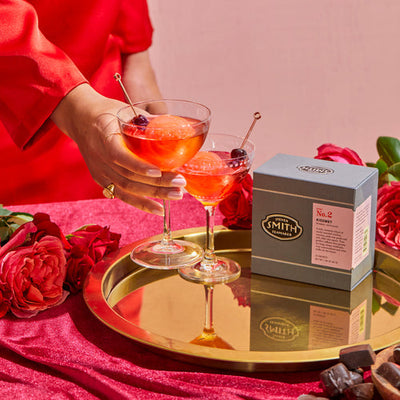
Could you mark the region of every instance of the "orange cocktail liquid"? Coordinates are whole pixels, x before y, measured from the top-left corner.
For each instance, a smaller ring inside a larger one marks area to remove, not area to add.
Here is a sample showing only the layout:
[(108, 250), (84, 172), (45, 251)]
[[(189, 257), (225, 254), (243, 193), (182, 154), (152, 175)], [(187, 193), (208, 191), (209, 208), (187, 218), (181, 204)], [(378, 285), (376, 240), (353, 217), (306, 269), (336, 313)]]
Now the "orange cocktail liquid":
[[(201, 147), (205, 139), (207, 129), (206, 125), (195, 119), (172, 116), (161, 116), (153, 118), (149, 117), (149, 125), (146, 127), (139, 127), (132, 125), (125, 125), (122, 131), (125, 144), (133, 153), (142, 159), (158, 167), (163, 171), (172, 171), (181, 166), (193, 157)], [(177, 119), (178, 123), (171, 124), (171, 118)]]
[(236, 165), (229, 161), (230, 155), (228, 152), (201, 151), (185, 165), (178, 170), (185, 178), (187, 182), (186, 189), (190, 194), (198, 200), (205, 206), (215, 206), (235, 190), (235, 184), (243, 179), (247, 173), (249, 168), (243, 165)]

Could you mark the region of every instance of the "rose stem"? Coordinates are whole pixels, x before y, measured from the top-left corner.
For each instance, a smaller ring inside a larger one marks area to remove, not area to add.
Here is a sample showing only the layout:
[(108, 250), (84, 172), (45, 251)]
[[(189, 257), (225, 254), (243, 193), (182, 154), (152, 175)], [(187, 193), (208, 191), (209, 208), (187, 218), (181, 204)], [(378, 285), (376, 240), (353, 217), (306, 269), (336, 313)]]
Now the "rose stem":
[(261, 114), (259, 112), (255, 112), (253, 115), (253, 119), (254, 118), (250, 127), (240, 147), (242, 150), (244, 147), (244, 146), (248, 139), (254, 127), (256, 122), (261, 118)]
[(138, 115), (128, 94), (123, 84), (121, 79), (121, 75), (119, 73), (115, 73), (114, 76), (115, 80), (118, 82), (122, 89), (126, 99), (131, 107), (135, 117), (139, 116)]

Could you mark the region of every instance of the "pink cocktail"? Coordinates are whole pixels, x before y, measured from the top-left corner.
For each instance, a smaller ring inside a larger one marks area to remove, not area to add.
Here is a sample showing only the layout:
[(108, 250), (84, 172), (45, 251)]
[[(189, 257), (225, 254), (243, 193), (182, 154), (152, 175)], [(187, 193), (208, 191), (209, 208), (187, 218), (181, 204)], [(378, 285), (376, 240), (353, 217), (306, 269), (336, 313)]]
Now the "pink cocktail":
[(214, 251), (214, 218), (217, 205), (233, 191), (236, 184), (246, 176), (251, 166), (254, 154), (254, 145), (249, 141), (240, 149), (242, 139), (236, 136), (220, 134), (209, 134), (201, 150), (189, 161), (178, 170), (184, 176), (187, 182), (186, 190), (193, 196), (202, 203), (206, 211), (207, 219), (207, 241), (203, 260), (192, 267), (184, 267), (179, 269), (180, 275), (186, 279), (206, 284), (212, 284), (232, 281), (240, 275), (240, 265), (234, 261), (227, 258), (217, 257)]
[[(119, 111), (117, 115), (123, 139), (129, 150), (143, 160), (154, 165), (164, 172), (174, 172), (193, 157), (200, 149), (208, 132), (210, 120), (210, 110), (203, 105), (189, 101), (164, 99), (155, 101), (133, 104), (140, 109), (151, 103), (152, 108), (160, 110), (159, 114), (146, 116), (145, 121), (135, 118), (132, 108), (128, 106)], [(202, 250), (198, 245), (191, 242), (171, 239), (170, 216), (170, 206), (169, 201), (164, 200), (164, 223), (163, 236), (160, 241), (154, 241), (144, 240), (135, 247), (131, 254), (132, 260), (138, 264), (146, 267), (158, 269), (175, 269), (185, 265), (193, 265), (202, 258)]]

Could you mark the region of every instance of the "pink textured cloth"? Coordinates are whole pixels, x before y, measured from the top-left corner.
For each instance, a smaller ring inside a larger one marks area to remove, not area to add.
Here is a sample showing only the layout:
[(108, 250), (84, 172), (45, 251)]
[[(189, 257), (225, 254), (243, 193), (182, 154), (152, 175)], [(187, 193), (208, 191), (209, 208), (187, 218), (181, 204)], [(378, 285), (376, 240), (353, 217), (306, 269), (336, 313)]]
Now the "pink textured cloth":
[[(319, 371), (291, 373), (242, 373), (208, 368), (177, 361), (157, 354), (105, 326), (86, 307), (81, 293), (70, 296), (61, 306), (45, 311), (30, 319), (18, 319), (9, 315), (0, 320), (0, 396), (2, 400), (9, 399), (169, 399), (297, 399), (301, 394), (310, 393), (321, 394), (323, 390), (319, 386)], [(121, 242), (122, 246), (141, 238), (160, 233), (162, 222), (160, 217), (147, 214), (116, 200), (99, 199), (74, 202), (5, 207), (12, 210), (34, 213), (39, 211), (48, 213), (54, 222), (58, 223), (64, 233), (69, 233), (85, 224), (92, 223), (110, 227), (112, 231), (122, 233)], [(201, 205), (189, 196), (185, 196), (184, 200), (172, 204), (172, 223), (175, 230), (205, 225), (205, 215)], [(216, 223), (220, 224), (222, 220), (221, 214), (217, 214)]]

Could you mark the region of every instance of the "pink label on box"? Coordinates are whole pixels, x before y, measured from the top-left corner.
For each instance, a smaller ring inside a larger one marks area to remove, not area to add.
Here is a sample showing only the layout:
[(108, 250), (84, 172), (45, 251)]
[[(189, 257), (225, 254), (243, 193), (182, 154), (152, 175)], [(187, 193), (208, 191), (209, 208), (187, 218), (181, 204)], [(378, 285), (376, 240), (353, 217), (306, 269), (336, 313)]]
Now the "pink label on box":
[(352, 257), (353, 227), (354, 213), (352, 209), (323, 204), (313, 203), (312, 240), (312, 248), (311, 263), (323, 266), (328, 266), (347, 270), (351, 270), (352, 266)]

